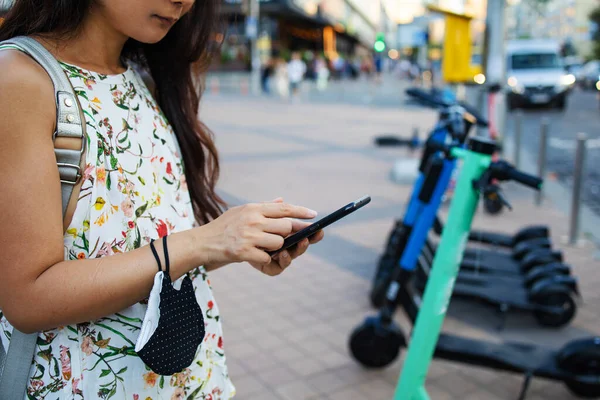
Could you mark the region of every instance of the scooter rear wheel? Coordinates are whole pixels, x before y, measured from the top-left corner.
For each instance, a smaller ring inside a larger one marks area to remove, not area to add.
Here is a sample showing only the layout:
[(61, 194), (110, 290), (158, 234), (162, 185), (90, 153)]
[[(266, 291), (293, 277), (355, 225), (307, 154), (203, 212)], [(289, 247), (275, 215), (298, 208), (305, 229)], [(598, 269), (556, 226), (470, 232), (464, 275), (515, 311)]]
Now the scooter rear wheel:
[(561, 307), (563, 311), (558, 314), (548, 312), (541, 310), (535, 310), (534, 315), (538, 323), (543, 326), (556, 328), (561, 327), (569, 323), (575, 315), (577, 306), (570, 292), (565, 291), (563, 292), (557, 292), (551, 293), (539, 300), (539, 304), (545, 306)]
[(398, 326), (393, 323), (385, 327), (377, 317), (371, 317), (366, 319), (364, 323), (355, 329), (352, 334), (349, 341), (349, 347), (354, 358), (362, 365), (369, 368), (381, 368), (391, 364), (398, 357), (401, 347), (406, 345), (405, 336)]
[[(565, 384), (573, 394), (583, 398), (596, 398), (600, 397), (600, 338), (589, 338), (585, 339), (573, 341), (564, 346), (557, 358), (557, 364), (562, 368), (575, 375), (588, 377), (592, 377), (592, 382), (574, 379), (566, 380)], [(599, 383), (591, 383), (596, 379)]]

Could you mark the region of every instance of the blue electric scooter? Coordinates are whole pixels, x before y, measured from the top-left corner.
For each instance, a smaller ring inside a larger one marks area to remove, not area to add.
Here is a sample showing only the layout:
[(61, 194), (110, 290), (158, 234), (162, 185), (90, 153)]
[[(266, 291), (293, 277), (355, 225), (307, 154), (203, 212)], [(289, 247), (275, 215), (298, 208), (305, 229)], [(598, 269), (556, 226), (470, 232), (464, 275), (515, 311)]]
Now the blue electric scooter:
[[(441, 200), (450, 182), (457, 161), (452, 157), (442, 157), (439, 150), (444, 147), (452, 146), (459, 147), (463, 146), (470, 127), (474, 122), (484, 126), (485, 121), (467, 105), (449, 104), (418, 90), (409, 89), (407, 93), (429, 103), (442, 107), (439, 121), (427, 142), (416, 182), (403, 221), (397, 224), (389, 238), (386, 250), (379, 263), (371, 293), (371, 301), (378, 308), (384, 301), (393, 270), (401, 266), (421, 267), (421, 275), (428, 273), (424, 263), (418, 263), (430, 229), (434, 225)], [(512, 272), (514, 279), (496, 279), (484, 276), (468, 276), (469, 271), (464, 271), (467, 280), (456, 287), (455, 294), (477, 299), (496, 305), (503, 315), (511, 309), (533, 311), (540, 325), (556, 327), (569, 323), (575, 314), (576, 304), (571, 295), (578, 290), (569, 269), (561, 263), (560, 253), (549, 251), (547, 238), (538, 238), (529, 242), (529, 253), (520, 253), (527, 261), (526, 265), (539, 266), (525, 275), (518, 261), (512, 261), (511, 256), (496, 253), (495, 262), (489, 265), (479, 264), (477, 257), (473, 260), (465, 260), (462, 267), (466, 269), (477, 267), (478, 271), (489, 271)], [(484, 194), (503, 198), (497, 186), (491, 185)], [(530, 228), (533, 233), (547, 233), (547, 229)]]

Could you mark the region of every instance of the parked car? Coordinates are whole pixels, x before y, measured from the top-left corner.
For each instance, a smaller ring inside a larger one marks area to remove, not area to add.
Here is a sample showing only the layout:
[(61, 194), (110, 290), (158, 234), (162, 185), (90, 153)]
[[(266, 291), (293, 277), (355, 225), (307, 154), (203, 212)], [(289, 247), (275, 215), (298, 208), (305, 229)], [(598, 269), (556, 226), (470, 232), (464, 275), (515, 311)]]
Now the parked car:
[(600, 60), (594, 60), (586, 63), (582, 68), (577, 79), (578, 83), (583, 89), (594, 90), (598, 81), (600, 74)]
[(574, 56), (568, 56), (563, 59), (563, 63), (565, 71), (569, 74), (572, 74), (577, 80), (581, 73), (581, 71), (585, 63), (580, 57)]
[(569, 91), (575, 83), (575, 75), (566, 72), (560, 54), (560, 45), (557, 41), (545, 40), (518, 40), (507, 43), (507, 70), (508, 74), (507, 87), (508, 108), (512, 109), (528, 105), (552, 105), (559, 109), (565, 109)]

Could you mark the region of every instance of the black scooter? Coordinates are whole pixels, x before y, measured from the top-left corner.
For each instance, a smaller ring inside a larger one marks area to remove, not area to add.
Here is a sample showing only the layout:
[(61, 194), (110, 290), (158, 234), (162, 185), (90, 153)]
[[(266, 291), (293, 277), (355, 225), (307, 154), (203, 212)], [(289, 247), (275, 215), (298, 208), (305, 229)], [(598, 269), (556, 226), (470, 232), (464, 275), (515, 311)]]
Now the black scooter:
[[(580, 296), (576, 278), (572, 276), (570, 266), (559, 262), (555, 262), (533, 268), (523, 275), (491, 276), (477, 272), (464, 271), (462, 265), (454, 286), (453, 295), (458, 298), (463, 298), (480, 301), (496, 307), (501, 317), (499, 329), (503, 329), (508, 312), (512, 310), (519, 310), (532, 312), (538, 323), (542, 326), (556, 328), (566, 325), (575, 317), (577, 306), (574, 296)], [(420, 291), (424, 290), (434, 257), (430, 247), (426, 245), (419, 259), (415, 277), (414, 287)]]

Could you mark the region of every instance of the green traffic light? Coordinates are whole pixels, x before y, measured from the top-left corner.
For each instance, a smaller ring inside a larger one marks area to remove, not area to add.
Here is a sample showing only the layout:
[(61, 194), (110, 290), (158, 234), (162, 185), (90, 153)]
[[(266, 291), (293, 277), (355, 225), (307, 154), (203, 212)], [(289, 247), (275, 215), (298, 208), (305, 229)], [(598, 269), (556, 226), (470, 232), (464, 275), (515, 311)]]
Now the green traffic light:
[(384, 51), (386, 46), (385, 47), (385, 43), (382, 41), (377, 41), (376, 43), (375, 41), (374, 47), (375, 51), (380, 52)]

